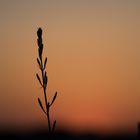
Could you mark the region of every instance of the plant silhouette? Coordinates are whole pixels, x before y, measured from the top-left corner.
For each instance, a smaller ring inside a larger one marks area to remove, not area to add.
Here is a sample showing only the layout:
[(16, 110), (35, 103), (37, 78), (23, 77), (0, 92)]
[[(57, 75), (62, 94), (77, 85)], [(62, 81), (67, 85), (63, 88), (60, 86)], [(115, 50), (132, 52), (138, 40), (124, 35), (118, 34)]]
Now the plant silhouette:
[(38, 102), (41, 109), (43, 111), (47, 118), (48, 122), (48, 128), (49, 134), (53, 133), (56, 125), (56, 120), (54, 121), (52, 125), (51, 126), (50, 113), (50, 109), (52, 106), (57, 96), (57, 92), (55, 93), (51, 102), (48, 101), (48, 97), (47, 96), (46, 91), (48, 80), (46, 69), (47, 61), (47, 56), (43, 62), (43, 58), (42, 56), (43, 52), (43, 48), (42, 33), (42, 29), (40, 28), (38, 28), (37, 33), (37, 37), (38, 53), (37, 63), (38, 63), (41, 74), (41, 79), (38, 73), (36, 74), (37, 80), (38, 78), (39, 83), (43, 89), (44, 98), (45, 104), (45, 108), (43, 105), (41, 100), (39, 99), (41, 98), (38, 98)]

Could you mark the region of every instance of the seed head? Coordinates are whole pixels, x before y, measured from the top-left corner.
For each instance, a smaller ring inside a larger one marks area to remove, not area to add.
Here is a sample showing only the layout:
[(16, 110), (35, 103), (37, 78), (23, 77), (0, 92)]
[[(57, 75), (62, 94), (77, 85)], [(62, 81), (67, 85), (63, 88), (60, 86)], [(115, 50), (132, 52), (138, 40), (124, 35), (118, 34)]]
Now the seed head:
[(40, 28), (38, 28), (37, 33), (37, 35), (39, 39), (42, 38), (42, 29)]

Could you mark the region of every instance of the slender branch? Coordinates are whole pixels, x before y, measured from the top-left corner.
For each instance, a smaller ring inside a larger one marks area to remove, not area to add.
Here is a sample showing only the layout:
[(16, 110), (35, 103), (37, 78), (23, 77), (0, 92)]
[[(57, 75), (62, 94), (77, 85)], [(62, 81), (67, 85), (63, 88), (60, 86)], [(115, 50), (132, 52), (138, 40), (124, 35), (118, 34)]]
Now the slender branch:
[[(48, 104), (46, 93), (46, 88), (44, 84), (44, 81), (43, 83), (43, 89), (45, 102), (46, 107), (46, 111), (48, 122), (49, 133), (51, 133), (51, 126), (50, 117), (49, 113)], [(41, 68), (42, 77), (42, 81), (44, 78), (44, 70), (42, 61), (41, 59), (41, 63), (42, 69)]]
[(51, 128), (50, 113), (50, 111), (49, 113), (52, 104), (53, 104), (56, 98), (57, 94), (57, 91), (55, 94), (51, 103), (49, 103), (47, 97), (46, 93), (47, 83), (48, 82), (47, 77), (46, 70), (45, 72), (47, 62), (47, 58), (46, 56), (45, 60), (43, 64), (42, 56), (43, 50), (42, 35), (42, 30), (40, 27), (37, 32), (38, 40), (37, 38), (38, 50), (38, 55), (39, 57), (37, 58), (37, 62), (41, 71), (42, 78), (41, 80), (38, 74), (36, 74), (36, 76), (39, 82), (43, 88), (44, 97), (45, 103), (46, 111), (45, 111), (41, 101), (38, 97), (38, 102), (43, 112), (46, 114), (48, 122), (48, 126), (49, 134), (53, 133), (56, 125), (56, 119), (54, 122)]

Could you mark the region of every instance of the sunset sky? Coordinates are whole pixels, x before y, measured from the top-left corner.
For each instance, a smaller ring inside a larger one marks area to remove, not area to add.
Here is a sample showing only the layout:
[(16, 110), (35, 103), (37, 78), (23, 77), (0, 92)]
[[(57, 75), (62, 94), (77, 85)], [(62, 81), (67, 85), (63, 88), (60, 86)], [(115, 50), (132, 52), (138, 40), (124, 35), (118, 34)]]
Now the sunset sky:
[(9, 128), (15, 128), (21, 130), (26, 130), (43, 126), (47, 126), (47, 120), (38, 105), (37, 98), (39, 97), (43, 100), (43, 94), (39, 84), (35, 76), (36, 72), (39, 72), (38, 66), (36, 60), (38, 54), (36, 40), (37, 39), (36, 32), (39, 26), (43, 28), (43, 35), (44, 51), (43, 55), (48, 57), (47, 71), (48, 73), (48, 86), (47, 93), (50, 100), (55, 92), (58, 91), (58, 97), (51, 112), (52, 120), (57, 119), (57, 128), (61, 127), (65, 128), (69, 131), (79, 132), (88, 131), (94, 132), (95, 131), (105, 132), (128, 131), (137, 132), (137, 122), (140, 121), (140, 0), (21, 0), (0, 0), (0, 129)]

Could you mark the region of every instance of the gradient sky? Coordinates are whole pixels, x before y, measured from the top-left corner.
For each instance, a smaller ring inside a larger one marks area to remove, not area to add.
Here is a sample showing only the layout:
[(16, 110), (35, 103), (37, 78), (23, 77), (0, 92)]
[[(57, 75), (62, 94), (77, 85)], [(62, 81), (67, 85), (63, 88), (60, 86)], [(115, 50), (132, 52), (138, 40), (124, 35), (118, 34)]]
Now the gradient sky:
[(44, 55), (48, 57), (48, 64), (47, 68), (49, 81), (48, 86), (48, 94), (51, 99), (56, 90), (59, 94), (51, 113), (53, 119), (57, 119), (58, 127), (63, 127), (69, 130), (76, 131), (95, 130), (104, 132), (119, 131), (131, 131), (136, 132), (137, 122), (140, 121), (140, 0), (50, 0), (26, 0), (22, 1), (16, 0), (0, 0), (0, 130), (7, 127), (11, 128), (14, 127), (20, 129), (24, 129), (47, 125), (46, 118), (39, 108), (36, 97), (40, 97), (43, 101), (42, 91), (34, 74), (39, 71), (36, 61), (37, 53), (36, 34), (37, 28), (41, 26), (43, 29)]

